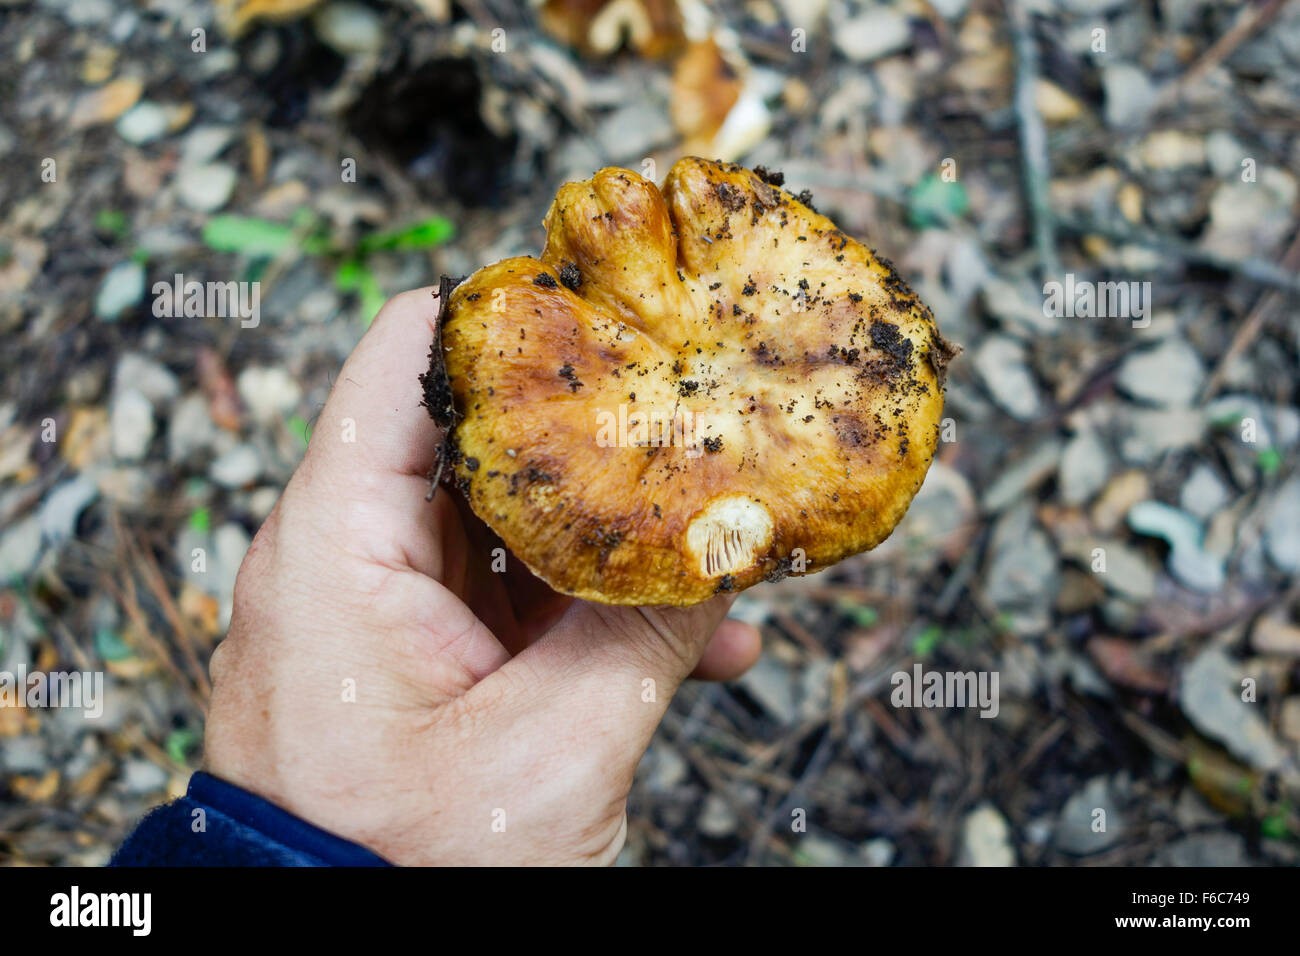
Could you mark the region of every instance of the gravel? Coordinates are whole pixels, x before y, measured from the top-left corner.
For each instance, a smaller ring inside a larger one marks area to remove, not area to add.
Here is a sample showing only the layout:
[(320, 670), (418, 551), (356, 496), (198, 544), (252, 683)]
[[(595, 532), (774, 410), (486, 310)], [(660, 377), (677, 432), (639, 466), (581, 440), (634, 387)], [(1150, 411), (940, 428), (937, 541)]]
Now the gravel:
[(1284, 751), (1272, 735), (1258, 703), (1243, 700), (1243, 679), (1252, 675), (1217, 647), (1204, 649), (1181, 673), (1178, 701), (1183, 712), (1201, 732), (1223, 743), (1231, 752), (1251, 766), (1264, 770), (1276, 769), (1284, 759)]
[(995, 334), (985, 339), (973, 356), (974, 368), (993, 400), (1008, 414), (1020, 421), (1033, 421), (1042, 413), (1042, 403), (1034, 377), (1028, 366), (1026, 350), (1020, 342), (1008, 336)]
[(120, 461), (134, 462), (144, 459), (154, 435), (156, 426), (152, 403), (140, 392), (131, 387), (120, 391), (114, 398), (110, 415), (111, 446), (114, 457)]
[(142, 265), (134, 260), (116, 265), (107, 273), (102, 281), (96, 296), (94, 310), (97, 317), (105, 321), (115, 321), (127, 310), (139, 304), (143, 299), (145, 288), (145, 273)]
[(238, 179), (238, 174), (234, 167), (224, 163), (199, 163), (183, 166), (176, 176), (176, 189), (181, 202), (199, 212), (214, 212), (221, 209), (230, 200)]
[(1130, 355), (1121, 365), (1117, 378), (1118, 385), (1136, 399), (1155, 405), (1181, 407), (1190, 405), (1199, 393), (1205, 377), (1204, 367), (1198, 353), (1182, 339), (1173, 338), (1163, 341), (1155, 348)]
[(962, 839), (959, 861), (960, 865), (976, 867), (1013, 867), (1017, 863), (1015, 850), (1012, 844), (1009, 825), (996, 808), (989, 804), (984, 804), (967, 814), (962, 825)]
[(1056, 846), (1063, 852), (1078, 856), (1083, 856), (1100, 852), (1117, 844), (1125, 835), (1125, 828), (1119, 805), (1107, 776), (1098, 776), (1089, 780), (1084, 787), (1070, 797), (1061, 810), (1056, 831)]

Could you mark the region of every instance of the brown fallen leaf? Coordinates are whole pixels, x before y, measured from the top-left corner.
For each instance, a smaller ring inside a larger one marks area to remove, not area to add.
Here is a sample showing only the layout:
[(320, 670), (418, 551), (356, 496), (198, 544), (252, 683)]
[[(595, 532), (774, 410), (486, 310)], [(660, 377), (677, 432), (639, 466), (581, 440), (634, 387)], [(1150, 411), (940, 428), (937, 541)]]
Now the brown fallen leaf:
[(179, 610), (183, 617), (197, 628), (201, 634), (210, 638), (216, 635), (219, 629), (219, 601), (190, 582), (186, 582), (181, 592), (178, 603)]
[(1188, 753), (1186, 767), (1190, 778), (1197, 789), (1215, 809), (1230, 816), (1240, 816), (1249, 812), (1258, 796), (1260, 779), (1256, 772), (1234, 761), (1217, 748), (1195, 735), (1189, 735), (1182, 741)]
[(122, 77), (97, 89), (81, 94), (76, 100), (71, 113), (70, 124), (73, 129), (82, 129), (114, 121), (139, 101), (144, 89), (143, 81), (135, 77)]
[(283, 22), (299, 18), (318, 6), (321, 0), (217, 0), (217, 10), (218, 20), (225, 32), (232, 37), (239, 37), (253, 24), (259, 21)]
[(1134, 642), (1120, 638), (1094, 637), (1087, 642), (1087, 650), (1105, 676), (1114, 683), (1145, 693), (1162, 694), (1168, 691), (1169, 681), (1167, 676), (1154, 668), (1149, 656)]
[(743, 84), (736, 72), (724, 57), (716, 42), (710, 39), (691, 44), (674, 68), (670, 113), (675, 127), (683, 139), (682, 149), (688, 154), (713, 155), (712, 144), (728, 115), (739, 99)]
[(64, 460), (78, 472), (91, 465), (107, 460), (110, 454), (109, 413), (104, 407), (80, 407), (73, 411), (60, 444), (60, 452)]
[(677, 0), (547, 0), (539, 12), (542, 28), (553, 37), (589, 56), (602, 57), (612, 55), (625, 45), (643, 57), (668, 58), (680, 49), (685, 40), (682, 17)]
[(235, 383), (220, 355), (210, 348), (204, 347), (199, 349), (196, 362), (200, 387), (208, 400), (209, 412), (215, 424), (228, 431), (237, 432), (240, 428), (242, 420), (242, 407)]
[(1282, 615), (1265, 614), (1258, 619), (1251, 634), (1251, 646), (1260, 653), (1290, 657), (1300, 657), (1300, 627), (1293, 624)]
[(16, 776), (11, 778), (9, 782), (9, 788), (19, 797), (29, 803), (47, 803), (57, 793), (61, 778), (57, 769), (51, 768), (42, 777), (24, 776)]

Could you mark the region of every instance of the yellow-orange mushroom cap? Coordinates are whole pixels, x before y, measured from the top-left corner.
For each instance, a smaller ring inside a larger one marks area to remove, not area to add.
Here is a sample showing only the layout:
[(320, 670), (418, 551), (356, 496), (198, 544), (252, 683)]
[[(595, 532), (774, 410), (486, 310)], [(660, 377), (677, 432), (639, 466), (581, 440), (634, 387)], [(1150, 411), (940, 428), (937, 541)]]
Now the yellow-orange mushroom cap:
[(440, 343), (445, 364), (425, 381), (455, 413), (448, 446), (457, 484), (476, 513), (533, 572), (559, 591), (608, 604), (687, 605), (793, 572), (819, 570), (884, 541), (905, 513), (934, 455), (942, 412), (944, 368), (956, 350), (939, 335), (932, 315), (886, 262), (779, 187), (777, 176), (688, 157), (674, 165), (662, 190), (629, 170), (609, 168), (560, 189), (545, 219), (547, 242), (541, 258), (514, 257), (480, 269), (457, 286), (444, 301)]

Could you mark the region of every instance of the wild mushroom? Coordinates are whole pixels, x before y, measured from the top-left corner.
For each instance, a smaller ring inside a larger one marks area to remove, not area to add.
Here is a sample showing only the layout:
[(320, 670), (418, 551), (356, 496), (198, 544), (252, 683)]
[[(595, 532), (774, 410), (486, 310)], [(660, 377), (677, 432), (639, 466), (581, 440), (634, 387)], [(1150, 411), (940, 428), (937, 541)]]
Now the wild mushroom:
[(441, 335), (425, 385), (431, 412), (452, 427), (446, 447), (457, 485), (476, 513), (532, 571), (559, 591), (603, 603), (685, 605), (796, 572), (820, 570), (883, 541), (903, 516), (933, 457), (938, 438), (945, 365), (957, 350), (941, 337), (931, 314), (887, 263), (783, 188), (780, 175), (688, 157), (674, 165), (662, 191), (630, 170), (609, 168), (560, 189), (545, 219), (547, 242), (541, 258), (517, 257), (484, 267), (453, 288), (445, 281)]

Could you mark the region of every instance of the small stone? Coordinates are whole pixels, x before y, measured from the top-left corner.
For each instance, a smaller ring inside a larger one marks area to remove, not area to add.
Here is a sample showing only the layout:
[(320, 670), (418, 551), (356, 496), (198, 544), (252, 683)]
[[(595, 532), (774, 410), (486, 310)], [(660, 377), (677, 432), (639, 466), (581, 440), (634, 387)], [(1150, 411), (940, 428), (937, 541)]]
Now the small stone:
[(1170, 545), (1169, 570), (1187, 586), (1202, 592), (1212, 593), (1222, 588), (1227, 576), (1222, 557), (1208, 553), (1204, 548), (1203, 532), (1200, 524), (1192, 515), (1158, 501), (1144, 501), (1133, 505), (1128, 514), (1128, 523), (1137, 533), (1161, 538)]
[(174, 408), (170, 418), (167, 437), (168, 459), (173, 465), (183, 463), (192, 455), (210, 448), (216, 443), (219, 433), (210, 416), (207, 399), (198, 391), (187, 394)]
[(209, 477), (217, 484), (230, 489), (237, 489), (253, 483), (262, 473), (262, 459), (256, 448), (246, 443), (237, 445), (219, 456), (210, 464)]
[(1206, 425), (1202, 415), (1192, 408), (1150, 408), (1130, 407), (1125, 409), (1122, 419), (1125, 432), (1120, 442), (1120, 453), (1126, 462), (1136, 465), (1150, 465), (1167, 452), (1189, 448), (1199, 444), (1204, 434)]
[(1107, 125), (1113, 128), (1134, 129), (1141, 128), (1155, 103), (1156, 91), (1145, 70), (1130, 63), (1116, 63), (1106, 67), (1101, 74), (1105, 101), (1105, 118)]
[(105, 499), (125, 509), (132, 510), (139, 509), (158, 493), (155, 483), (144, 469), (139, 467), (125, 466), (100, 470), (96, 472), (98, 490)]
[(1221, 831), (1194, 834), (1173, 842), (1158, 852), (1156, 860), (1163, 865), (1173, 867), (1241, 867), (1250, 864), (1245, 842), (1239, 834)]
[(142, 301), (145, 290), (145, 271), (143, 265), (133, 260), (119, 264), (110, 269), (102, 281), (96, 296), (95, 305), (95, 315), (103, 321), (114, 321), (126, 310), (137, 305)]
[(1105, 562), (1105, 573), (1098, 575), (1104, 585), (1114, 592), (1138, 602), (1148, 601), (1155, 595), (1157, 584), (1156, 575), (1141, 552), (1118, 541), (1105, 541), (1100, 544), (1104, 548)]
[(604, 116), (595, 130), (603, 155), (616, 159), (648, 155), (662, 144), (674, 141), (677, 135), (668, 114), (644, 98), (629, 103)]
[(111, 446), (114, 457), (120, 461), (138, 461), (144, 458), (155, 432), (155, 422), (152, 404), (143, 394), (133, 389), (123, 389), (113, 400), (110, 417)]
[(0, 764), (11, 774), (35, 774), (44, 772), (49, 764), (49, 758), (46, 753), (45, 742), (39, 735), (23, 735), (14, 738), (6, 739), (4, 747), (0, 747)]
[(1183, 509), (1202, 520), (1208, 519), (1221, 509), (1229, 500), (1229, 492), (1212, 467), (1203, 463), (1196, 466), (1182, 488), (1180, 494), (1180, 503)]
[(798, 865), (822, 867), (840, 867), (846, 865), (846, 854), (844, 848), (836, 841), (814, 834), (808, 834), (801, 839), (794, 851), (794, 859)]
[(1214, 176), (1220, 180), (1232, 176), (1239, 176), (1243, 168), (1241, 164), (1249, 155), (1246, 149), (1234, 136), (1222, 129), (1209, 134), (1206, 143), (1207, 160)]
[(181, 161), (187, 165), (205, 164), (214, 161), (229, 147), (236, 137), (237, 133), (233, 127), (205, 125), (197, 127), (186, 135), (181, 150)]
[(868, 841), (860, 847), (859, 853), (866, 865), (874, 867), (889, 867), (896, 856), (896, 848), (892, 841), (882, 836)]
[(1131, 396), (1154, 405), (1166, 407), (1184, 407), (1190, 405), (1198, 395), (1204, 378), (1204, 367), (1198, 353), (1181, 338), (1169, 338), (1155, 348), (1130, 354), (1121, 365), (1116, 382)]
[(313, 26), (318, 37), (342, 55), (377, 53), (382, 48), (385, 36), (382, 20), (371, 8), (358, 3), (343, 1), (329, 4), (317, 11), (313, 18)]
[(981, 302), (985, 310), (1009, 330), (1027, 335), (1044, 334), (1056, 334), (1060, 322), (1045, 313), (1041, 291), (1023, 284), (996, 276), (992, 276), (984, 280), (979, 290)]
[(220, 600), (219, 619), (220, 629), (224, 631), (228, 628), (233, 605), (233, 592), (239, 569), (251, 543), (249, 535), (240, 524), (228, 522), (217, 528), (212, 537), (212, 558), (209, 570), (211, 579), (206, 588)]
[(1103, 492), (1094, 505), (1091, 511), (1091, 520), (1094, 527), (1102, 534), (1113, 534), (1120, 526), (1133, 505), (1150, 497), (1151, 493), (1150, 481), (1144, 471), (1130, 470), (1117, 475), (1108, 482)]
[(248, 367), (240, 373), (237, 380), (237, 390), (254, 421), (265, 425), (280, 420), (293, 411), (301, 399), (302, 391), (295, 379), (281, 366), (267, 367)]
[(959, 856), (959, 865), (974, 867), (1012, 867), (1016, 865), (1016, 854), (1012, 844), (1009, 825), (997, 809), (990, 804), (985, 803), (968, 813), (963, 822), (961, 850)]
[(99, 26), (108, 22), (115, 12), (113, 3), (109, 0), (74, 0), (76, 1), (58, 4), (60, 14), (70, 25), (78, 27), (90, 27)]
[(1257, 170), (1255, 182), (1242, 182), (1239, 175), (1218, 186), (1210, 201), (1210, 220), (1198, 243), (1206, 251), (1226, 256), (1272, 256), (1290, 236), (1292, 229), (1290, 210), (1300, 189), (1294, 176), (1281, 169), (1261, 165)]
[(1008, 336), (997, 334), (987, 337), (974, 355), (974, 367), (994, 401), (1005, 411), (1019, 421), (1031, 421), (1041, 415), (1041, 402), (1037, 384), (1027, 364), (1027, 356), (1023, 344)]
[(1105, 850), (1120, 840), (1124, 832), (1123, 822), (1117, 801), (1107, 777), (1098, 776), (1089, 780), (1083, 788), (1070, 797), (1062, 809), (1056, 832), (1056, 845), (1061, 851), (1074, 855), (1082, 856)]
[(833, 40), (836, 47), (844, 56), (857, 62), (869, 62), (906, 48), (911, 43), (910, 28), (907, 18), (899, 11), (886, 7), (876, 7), (861, 15), (840, 24), (834, 32)]
[(1201, 732), (1225, 745), (1238, 758), (1261, 770), (1272, 770), (1281, 766), (1285, 753), (1273, 737), (1265, 720), (1261, 715), (1261, 705), (1242, 700), (1242, 679), (1248, 675), (1218, 647), (1210, 646), (1183, 669), (1179, 689), (1179, 705), (1186, 716)]
[(938, 557), (947, 545), (962, 539), (962, 529), (969, 528), (976, 518), (976, 501), (966, 477), (959, 471), (936, 460), (931, 466), (906, 515), (900, 524), (894, 537), (910, 552), (913, 546), (927, 555)]
[(1004, 509), (1021, 499), (1057, 471), (1061, 457), (1061, 442), (1054, 436), (1043, 440), (1024, 456), (1006, 466), (985, 489), (981, 497), (981, 506), (985, 512), (995, 513)]
[(180, 391), (179, 381), (176, 375), (160, 363), (137, 353), (128, 352), (118, 362), (114, 376), (114, 391), (126, 388), (134, 389), (142, 394), (155, 406), (168, 404), (176, 399)]
[(1035, 85), (1035, 105), (1045, 121), (1050, 125), (1064, 124), (1075, 120), (1083, 114), (1084, 106), (1080, 100), (1053, 82), (1040, 78)]
[(1033, 511), (1027, 501), (1004, 513), (995, 526), (990, 543), (991, 555), (983, 584), (986, 600), (999, 612), (1012, 614), (1017, 631), (1036, 631), (1047, 625), (1050, 601), (1059, 588), (1059, 562), (1048, 536), (1033, 521)]
[(150, 101), (141, 101), (132, 107), (119, 118), (115, 127), (118, 135), (133, 145), (143, 145), (158, 140), (166, 134), (168, 126), (168, 116), (166, 110), (158, 104)]
[(1063, 0), (1059, 5), (1073, 14), (1091, 16), (1098, 16), (1125, 4), (1128, 0)]
[(270, 514), (280, 497), (281, 488), (273, 486), (264, 486), (254, 490), (248, 497), (247, 507), (250, 515), (257, 521), (264, 521)]
[(1166, 170), (1181, 169), (1203, 165), (1205, 161), (1205, 142), (1203, 136), (1175, 129), (1165, 129), (1150, 133), (1138, 144), (1134, 152), (1134, 159), (1141, 165), (1154, 170)]
[(1300, 476), (1293, 476), (1281, 486), (1269, 512), (1269, 518), (1264, 531), (1265, 546), (1270, 559), (1279, 569), (1291, 574), (1300, 573)]
[(698, 831), (707, 837), (720, 838), (728, 836), (734, 832), (738, 824), (738, 817), (728, 801), (716, 793), (709, 793), (704, 802), (697, 824)]
[(1063, 502), (1070, 505), (1081, 505), (1091, 500), (1105, 485), (1110, 469), (1110, 457), (1106, 448), (1094, 430), (1084, 429), (1074, 436), (1066, 446), (1061, 458), (1058, 481)]
[(670, 793), (686, 781), (689, 775), (689, 767), (686, 761), (674, 747), (664, 744), (655, 744), (647, 752), (643, 762), (649, 769), (645, 779), (647, 789), (651, 792), (659, 794)]
[(1300, 742), (1300, 696), (1293, 695), (1284, 699), (1281, 709), (1279, 724), (1282, 735), (1287, 739), (1293, 742)]
[(78, 518), (88, 505), (100, 495), (97, 484), (89, 475), (81, 474), (58, 486), (46, 496), (40, 507), (39, 518), (42, 534), (46, 542), (56, 547), (75, 536)]
[(1300, 658), (1300, 626), (1293, 625), (1283, 614), (1263, 614), (1256, 622), (1251, 635), (1251, 644), (1256, 651), (1265, 654)]
[[(0, 582), (8, 583), (11, 579), (25, 577), (35, 568), (39, 557), (42, 541), (42, 531), (38, 516), (32, 515), (10, 525), (0, 535)], [(0, 747), (0, 755), (6, 748)]]
[(765, 654), (739, 681), (740, 686), (749, 694), (775, 719), (782, 724), (792, 723), (798, 715), (792, 677), (787, 667)]
[(182, 166), (176, 178), (176, 187), (179, 198), (187, 206), (201, 212), (216, 212), (229, 201), (237, 181), (237, 173), (233, 167), (224, 163), (207, 163)]
[(168, 772), (151, 761), (141, 758), (126, 760), (122, 768), (122, 785), (128, 793), (140, 795), (158, 792), (165, 789), (168, 781)]

